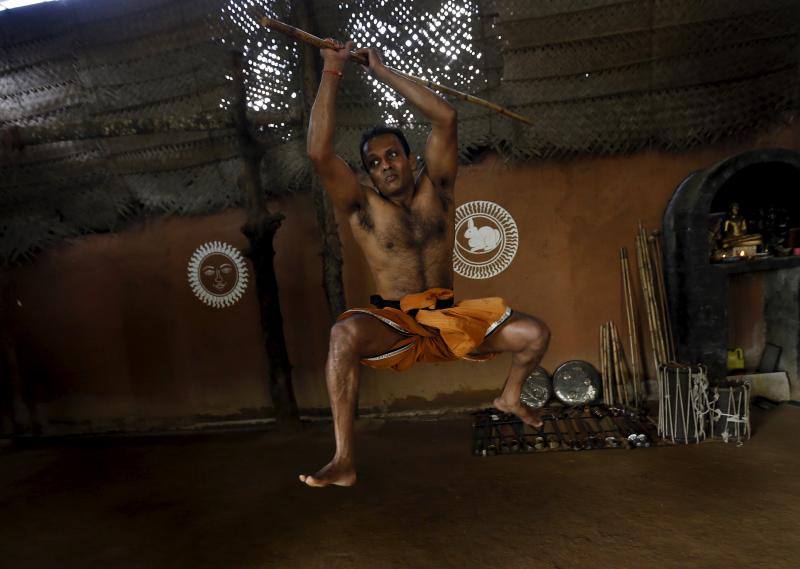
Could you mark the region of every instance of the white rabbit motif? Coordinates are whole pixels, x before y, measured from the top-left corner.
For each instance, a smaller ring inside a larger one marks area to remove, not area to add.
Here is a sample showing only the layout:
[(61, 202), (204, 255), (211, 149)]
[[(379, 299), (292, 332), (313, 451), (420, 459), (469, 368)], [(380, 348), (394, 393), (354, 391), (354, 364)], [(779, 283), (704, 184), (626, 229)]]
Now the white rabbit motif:
[(501, 238), (501, 233), (498, 229), (488, 226), (476, 227), (473, 217), (467, 219), (468, 226), (464, 233), (464, 237), (468, 240), (468, 244), (472, 253), (481, 252), (489, 252), (495, 249), (499, 245)]

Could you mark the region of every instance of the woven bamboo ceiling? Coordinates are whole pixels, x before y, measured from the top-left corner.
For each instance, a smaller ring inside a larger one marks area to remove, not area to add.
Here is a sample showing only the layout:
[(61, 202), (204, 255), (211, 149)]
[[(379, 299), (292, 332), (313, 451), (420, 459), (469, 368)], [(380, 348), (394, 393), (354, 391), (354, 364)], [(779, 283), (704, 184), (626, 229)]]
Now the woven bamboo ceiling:
[[(0, 12), (0, 130), (5, 141), (0, 162), (0, 265), (14, 265), (65, 239), (90, 233), (114, 231), (145, 215), (200, 214), (240, 205), (238, 150), (230, 112), (233, 98), (233, 50), (244, 52), (250, 118), (269, 153), (263, 169), (269, 192), (301, 191), (308, 181), (308, 163), (304, 155), (304, 97), (298, 46), (257, 24), (261, 14), (296, 23), (295, 2), (280, 0), (63, 0)], [(536, 125), (530, 128), (482, 109), (460, 103), (460, 145), (466, 159), (474, 149), (495, 148), (518, 160), (632, 152), (647, 148), (681, 150), (750, 132), (788, 118), (798, 105), (800, 4), (793, 0), (566, 0), (547, 2), (521, 0), (315, 0), (310, 3), (318, 36), (355, 39), (358, 45), (380, 45), (387, 64), (491, 100), (531, 117)], [(427, 133), (424, 122), (412, 109), (354, 67), (346, 74), (339, 102), (337, 150), (356, 165), (359, 133), (379, 122), (395, 123), (408, 130), (413, 149), (419, 151)]]

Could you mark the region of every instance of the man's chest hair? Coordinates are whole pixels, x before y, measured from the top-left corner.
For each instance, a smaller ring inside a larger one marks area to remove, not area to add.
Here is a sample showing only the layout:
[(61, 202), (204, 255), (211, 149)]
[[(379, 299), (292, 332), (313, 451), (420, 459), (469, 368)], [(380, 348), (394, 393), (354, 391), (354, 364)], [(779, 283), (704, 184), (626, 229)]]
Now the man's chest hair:
[(368, 204), (356, 212), (355, 219), (357, 227), (366, 238), (373, 239), (384, 249), (420, 249), (427, 245), (439, 242), (447, 236), (448, 224), (452, 223), (446, 210), (437, 204), (428, 204), (423, 202), (415, 204), (409, 208), (398, 207), (392, 204)]

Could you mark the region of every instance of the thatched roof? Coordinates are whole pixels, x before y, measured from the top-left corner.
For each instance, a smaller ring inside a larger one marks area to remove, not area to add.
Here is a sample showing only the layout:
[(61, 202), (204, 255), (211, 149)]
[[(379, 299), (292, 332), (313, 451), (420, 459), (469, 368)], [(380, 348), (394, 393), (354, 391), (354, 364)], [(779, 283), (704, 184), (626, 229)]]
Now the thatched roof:
[[(228, 111), (232, 96), (231, 49), (245, 50), (250, 110), (259, 135), (269, 149), (263, 172), (270, 192), (300, 190), (308, 181), (298, 49), (285, 38), (256, 25), (260, 13), (292, 21), (292, 2), (285, 0), (65, 0), (0, 13), (0, 128), (9, 140), (37, 142), (11, 154), (5, 147), (0, 169), (0, 264), (14, 264), (67, 237), (113, 230), (145, 215), (206, 213), (243, 203), (236, 182), (239, 168), (236, 141)], [(800, 6), (793, 0), (564, 0), (557, 2), (484, 0), (328, 1), (313, 1), (317, 35), (356, 39), (359, 45), (380, 43), (389, 64), (511, 107), (535, 120), (531, 129), (485, 110), (459, 103), (461, 148), (466, 157), (473, 148), (496, 148), (518, 159), (621, 153), (647, 148), (679, 150), (754, 131), (787, 116), (798, 104)], [(413, 147), (420, 149), (427, 134), (423, 120), (399, 101), (389, 100), (355, 68), (346, 74), (339, 102), (337, 149), (354, 163), (361, 130), (388, 119), (408, 128)]]

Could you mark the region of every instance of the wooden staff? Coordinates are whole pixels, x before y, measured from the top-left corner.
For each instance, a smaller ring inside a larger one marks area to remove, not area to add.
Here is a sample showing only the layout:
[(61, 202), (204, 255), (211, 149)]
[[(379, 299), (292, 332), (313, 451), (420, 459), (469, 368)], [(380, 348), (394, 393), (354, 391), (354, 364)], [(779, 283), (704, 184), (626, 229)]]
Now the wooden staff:
[(609, 395), (609, 404), (613, 405), (620, 399), (620, 393), (618, 389), (616, 389), (616, 370), (615, 366), (611, 335), (610, 322), (606, 322), (604, 325), (605, 339), (606, 361)]
[(664, 332), (663, 315), (658, 297), (656, 278), (653, 263), (648, 237), (644, 228), (640, 226), (641, 240), (645, 255), (645, 265), (647, 276), (647, 281), (654, 317), (654, 322), (656, 326), (656, 335), (658, 342), (659, 363), (666, 363), (668, 360), (667, 346)]
[(658, 364), (663, 363), (665, 359), (661, 335), (661, 331), (657, 299), (656, 300), (653, 284), (651, 260), (649, 246), (644, 227), (640, 223), (639, 227), (640, 237), (640, 245), (642, 252), (643, 266), (645, 278), (645, 284), (648, 304), (652, 317), (651, 322), (653, 326), (653, 332), (656, 343), (656, 349), (658, 356)]
[(619, 339), (619, 334), (617, 331), (617, 327), (613, 322), (609, 322), (611, 329), (611, 341), (614, 352), (614, 361), (616, 366), (617, 378), (617, 390), (624, 405), (630, 405), (630, 396), (628, 393), (628, 381), (625, 362), (625, 353), (622, 349), (622, 345)]
[(607, 345), (606, 328), (605, 323), (600, 325), (600, 349), (601, 367), (604, 395), (604, 401), (606, 405), (611, 405), (612, 401), (611, 397), (608, 367), (608, 358)]
[(630, 356), (632, 372), (632, 386), (634, 402), (638, 405), (639, 399), (639, 389), (638, 348), (638, 329), (631, 285), (627, 251), (625, 247), (620, 248), (620, 258), (624, 300), (629, 337)]
[(604, 342), (606, 374), (609, 399), (608, 404), (612, 406), (615, 402), (614, 384), (613, 375), (613, 368), (611, 364), (610, 339), (610, 336), (607, 322), (603, 324)]
[(667, 354), (669, 361), (675, 361), (676, 357), (676, 353), (670, 313), (668, 307), (668, 303), (665, 285), (665, 280), (663, 268), (663, 253), (661, 245), (661, 230), (653, 230), (651, 234), (654, 262), (658, 284), (665, 335), (667, 341), (665, 346), (669, 349)]
[(660, 283), (659, 265), (657, 257), (655, 241), (651, 234), (647, 238), (648, 256), (650, 261), (651, 279), (653, 289), (653, 293), (657, 308), (659, 329), (660, 334), (664, 344), (664, 363), (671, 359), (669, 352), (669, 346), (667, 336), (664, 310), (665, 306)]
[[(410, 75), (388, 66), (385, 66), (391, 71), (413, 82), (468, 102), (487, 108), (500, 114), (532, 126), (532, 121), (526, 117), (491, 102), (437, 83)], [(337, 50), (342, 48), (335, 42), (325, 40), (299, 29), (268, 17), (263, 17), (259, 20), (262, 26), (281, 32), (299, 41), (304, 42), (322, 49), (333, 49)], [(368, 57), (350, 51), (349, 59), (362, 65), (368, 66)]]
[(607, 405), (607, 391), (605, 379), (604, 351), (603, 346), (603, 327), (601, 323), (600, 327), (598, 341), (599, 352), (600, 370), (602, 383), (603, 395), (603, 400)]
[(639, 402), (637, 393), (633, 387), (631, 380), (631, 373), (627, 361), (627, 357), (624, 351), (624, 346), (622, 341), (618, 339), (619, 343), (620, 364), (622, 372), (624, 389), (626, 390), (626, 396), (628, 399), (628, 403), (637, 406)]
[(619, 391), (616, 388), (616, 377), (611, 336), (610, 322), (606, 322), (605, 325), (606, 340), (607, 362), (609, 382), (609, 391), (611, 395), (610, 401), (612, 405), (618, 402), (620, 395)]
[(611, 334), (609, 324), (607, 321), (605, 324), (606, 346), (606, 360), (609, 388), (609, 394), (610, 404), (614, 406), (619, 398), (619, 393), (616, 389), (615, 370), (613, 360), (613, 351), (611, 345)]
[(609, 321), (609, 331), (611, 346), (610, 344), (614, 372), (615, 386), (619, 401), (622, 405), (626, 405), (625, 394), (623, 389), (622, 382), (620, 362), (620, 358), (617, 343), (617, 330), (615, 324), (611, 321)]
[(636, 238), (636, 245), (637, 257), (640, 280), (648, 321), (648, 329), (650, 334), (651, 346), (655, 369), (658, 370), (661, 361), (659, 351), (659, 346), (656, 318), (654, 312), (654, 304), (651, 299), (646, 266), (646, 259), (647, 251), (646, 240), (643, 240), (641, 223), (639, 229), (639, 234)]

